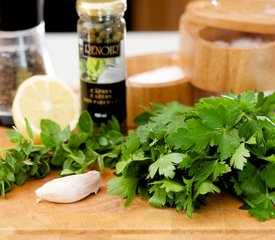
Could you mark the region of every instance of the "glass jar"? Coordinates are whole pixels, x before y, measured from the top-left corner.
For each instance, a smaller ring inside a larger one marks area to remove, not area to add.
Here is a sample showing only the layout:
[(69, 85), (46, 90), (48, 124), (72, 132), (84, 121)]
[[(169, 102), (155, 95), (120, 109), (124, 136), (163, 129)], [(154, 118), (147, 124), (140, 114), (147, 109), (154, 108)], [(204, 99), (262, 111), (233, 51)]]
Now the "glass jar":
[(13, 123), (11, 109), (14, 96), (19, 85), (27, 78), (33, 75), (42, 74), (53, 74), (52, 66), (47, 52), (45, 46), (45, 29), (43, 19), (43, 0), (29, 0), (25, 1), (19, 0), (0, 0), (0, 125), (12, 125)]
[(80, 71), (81, 93), (81, 102), (82, 110), (88, 110), (96, 126), (103, 123), (105, 123), (115, 115), (120, 124), (122, 131), (126, 131), (126, 90), (125, 81), (126, 77), (125, 56), (125, 45), (124, 41), (126, 32), (125, 22), (123, 16), (126, 9), (126, 0), (77, 0), (76, 6), (79, 17), (77, 28), (79, 43), (79, 59)]

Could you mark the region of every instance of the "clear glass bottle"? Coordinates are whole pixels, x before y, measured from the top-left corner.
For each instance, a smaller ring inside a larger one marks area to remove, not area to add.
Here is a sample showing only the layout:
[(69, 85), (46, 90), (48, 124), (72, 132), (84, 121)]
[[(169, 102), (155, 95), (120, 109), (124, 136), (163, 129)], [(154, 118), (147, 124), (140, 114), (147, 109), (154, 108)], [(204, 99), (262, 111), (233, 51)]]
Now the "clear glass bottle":
[(24, 1), (20, 0), (0, 0), (0, 125), (13, 125), (11, 110), (13, 100), (16, 90), (20, 83), (30, 76), (40, 74), (53, 74), (53, 70), (45, 45), (45, 30), (43, 18), (43, 6), (44, 0), (28, 0)]
[(79, 54), (82, 110), (88, 110), (92, 117), (96, 125), (106, 122), (114, 115), (119, 121), (122, 131), (126, 131), (126, 90), (125, 81), (126, 77), (125, 56), (125, 49), (124, 42), (126, 31), (125, 22), (123, 16), (126, 9), (126, 0), (77, 0), (76, 6), (79, 17), (77, 27), (79, 42)]

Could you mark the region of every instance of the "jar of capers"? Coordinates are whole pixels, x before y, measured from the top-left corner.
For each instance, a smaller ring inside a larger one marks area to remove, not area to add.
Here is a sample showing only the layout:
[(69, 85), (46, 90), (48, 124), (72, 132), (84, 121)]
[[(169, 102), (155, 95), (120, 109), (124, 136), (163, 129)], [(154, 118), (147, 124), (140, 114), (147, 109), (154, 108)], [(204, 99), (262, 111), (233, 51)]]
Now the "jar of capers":
[(123, 16), (126, 9), (126, 0), (77, 0), (76, 6), (79, 17), (77, 28), (79, 43), (79, 60), (80, 72), (81, 100), (82, 110), (88, 110), (92, 116), (93, 120), (96, 125), (106, 122), (114, 116), (119, 122), (122, 130), (126, 130), (126, 91), (125, 80), (126, 76), (125, 65), (124, 41), (126, 32), (125, 23)]

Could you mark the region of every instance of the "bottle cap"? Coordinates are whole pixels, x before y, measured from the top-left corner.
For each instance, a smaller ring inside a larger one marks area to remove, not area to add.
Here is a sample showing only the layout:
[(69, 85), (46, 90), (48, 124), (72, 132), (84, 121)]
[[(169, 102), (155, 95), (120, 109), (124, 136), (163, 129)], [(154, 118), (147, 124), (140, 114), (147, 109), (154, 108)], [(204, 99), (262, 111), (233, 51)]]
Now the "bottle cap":
[(34, 27), (40, 24), (44, 20), (43, 15), (43, 8), (44, 0), (0, 0), (0, 31), (16, 31), (29, 29)]
[(126, 10), (127, 5), (126, 0), (77, 0), (76, 7), (77, 10), (79, 15), (87, 15), (92, 17), (93, 16), (103, 16), (101, 17), (107, 16), (121, 14), (125, 12)]

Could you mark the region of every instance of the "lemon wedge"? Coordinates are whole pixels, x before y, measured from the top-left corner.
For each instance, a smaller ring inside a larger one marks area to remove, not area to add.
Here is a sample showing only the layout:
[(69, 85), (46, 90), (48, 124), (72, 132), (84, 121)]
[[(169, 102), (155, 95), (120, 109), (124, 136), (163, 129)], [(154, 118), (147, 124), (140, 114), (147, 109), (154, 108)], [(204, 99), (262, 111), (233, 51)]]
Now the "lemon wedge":
[(12, 107), (12, 115), (15, 126), (24, 137), (29, 138), (26, 128), (25, 122), (25, 118), (27, 119), (33, 131), (33, 139), (35, 143), (40, 143), (40, 121), (43, 119), (49, 119), (54, 121), (60, 125), (61, 129), (65, 129), (68, 125), (72, 131), (75, 128), (80, 114), (79, 100), (76, 94), (66, 83), (52, 77), (45, 75), (37, 75), (27, 79), (22, 83), (20, 85), (15, 96)]

